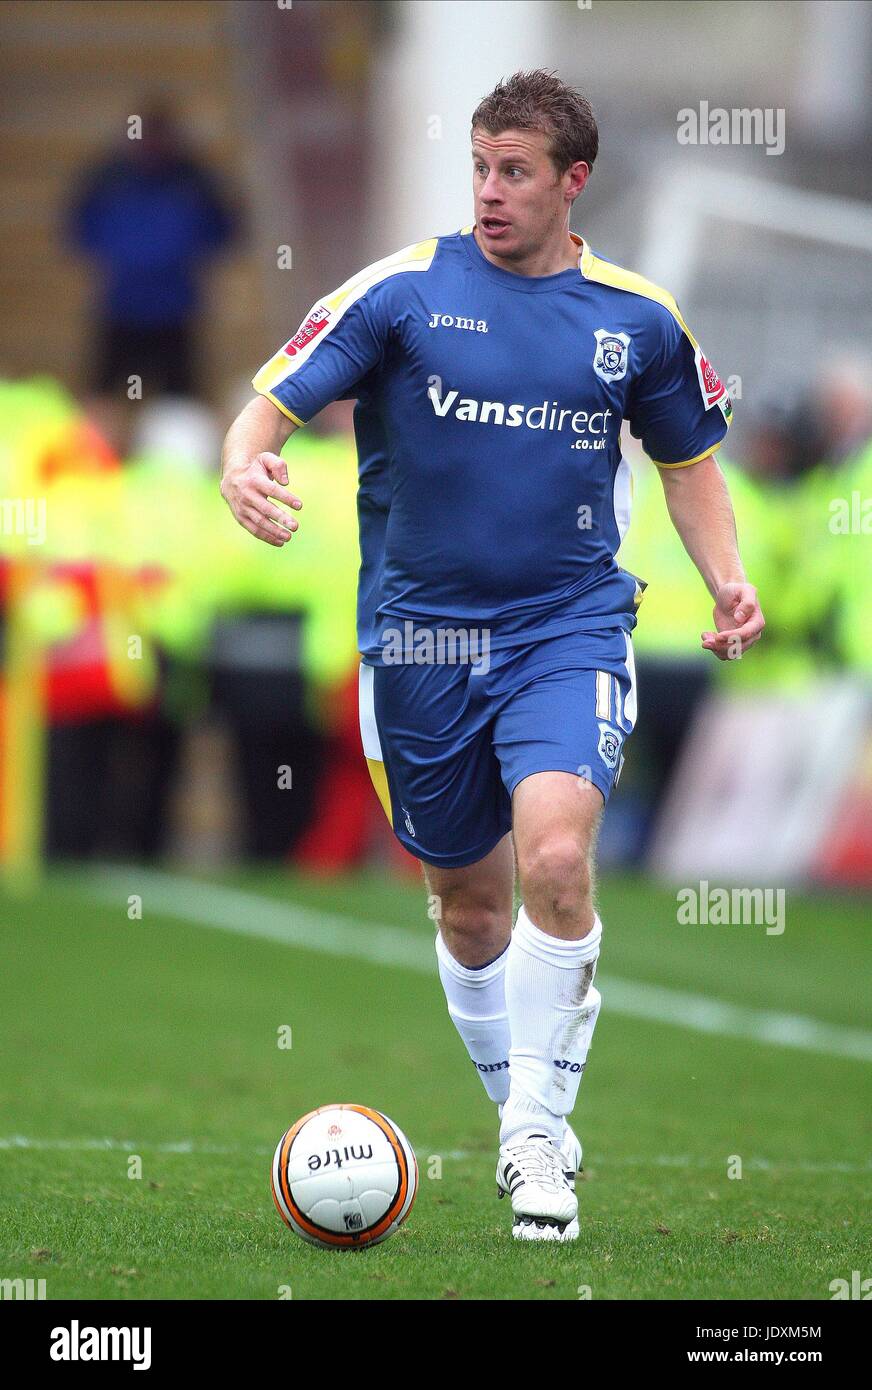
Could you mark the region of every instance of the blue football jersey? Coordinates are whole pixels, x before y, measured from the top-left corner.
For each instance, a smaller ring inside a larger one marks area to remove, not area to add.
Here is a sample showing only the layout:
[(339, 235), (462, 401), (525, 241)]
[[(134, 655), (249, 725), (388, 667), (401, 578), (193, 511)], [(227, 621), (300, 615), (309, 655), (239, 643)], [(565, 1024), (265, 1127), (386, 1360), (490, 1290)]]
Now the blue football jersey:
[(455, 234), (422, 241), (370, 266), (314, 305), (294, 337), (259, 370), (252, 385), (299, 426), (336, 398), (356, 396), (361, 564), (358, 610), (358, 641), (366, 661), (380, 661), (385, 630), (404, 624), (487, 629), (491, 647), (502, 647), (579, 630), (619, 626), (632, 631), (643, 585), (614, 561), (630, 514), (631, 476), (619, 442), (623, 420), (658, 467), (686, 467), (717, 449), (729, 426), (730, 398), (666, 291), (594, 254), (578, 236), (579, 266), (544, 277), (525, 277), (492, 265), (479, 249), (470, 226)]

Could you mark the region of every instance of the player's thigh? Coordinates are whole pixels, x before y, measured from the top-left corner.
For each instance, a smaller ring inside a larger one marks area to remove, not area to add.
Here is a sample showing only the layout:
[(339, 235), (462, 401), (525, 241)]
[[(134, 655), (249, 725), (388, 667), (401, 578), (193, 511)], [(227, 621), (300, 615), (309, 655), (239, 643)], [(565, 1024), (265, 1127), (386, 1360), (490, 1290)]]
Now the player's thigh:
[[(513, 800), (513, 827), (519, 875), (526, 903), (533, 892), (543, 903), (559, 902), (565, 909), (589, 899), (594, 844), (602, 811), (621, 769), (624, 743), (635, 722), (635, 690), (630, 639), (619, 631), (599, 634), (575, 634), (543, 644), (520, 655), (514, 677), (517, 688), (506, 701), (495, 723), (495, 746), (502, 768), (504, 783)], [(584, 665), (592, 655), (611, 665), (611, 670)]]
[(544, 771), (529, 775), (516, 786), (513, 796), (513, 831), (521, 889), (526, 903), (536, 896), (550, 902), (568, 897), (578, 900), (589, 898), (592, 886), (594, 849), (605, 800), (599, 788), (582, 776), (561, 771)]
[(448, 869), (474, 865), (486, 858), (511, 827), (511, 806), (492, 745), (490, 709), (482, 683), (470, 678), (469, 668), (434, 664), (361, 667), (360, 700), (361, 734), (370, 772), (396, 836), (409, 851), (427, 865)]

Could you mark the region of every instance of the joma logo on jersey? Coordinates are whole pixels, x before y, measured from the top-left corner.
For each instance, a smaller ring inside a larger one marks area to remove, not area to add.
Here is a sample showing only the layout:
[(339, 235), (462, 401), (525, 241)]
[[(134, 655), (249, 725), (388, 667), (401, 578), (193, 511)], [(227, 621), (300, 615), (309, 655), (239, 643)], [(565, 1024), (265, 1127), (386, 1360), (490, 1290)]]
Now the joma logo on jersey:
[(488, 326), (486, 320), (476, 320), (466, 317), (458, 317), (448, 314), (432, 313), (427, 326), (432, 329), (440, 327), (456, 328), (479, 332), (488, 332)]
[(304, 348), (316, 337), (322, 332), (330, 318), (330, 310), (322, 305), (314, 309), (295, 335), (284, 348), (284, 353), (292, 357)]

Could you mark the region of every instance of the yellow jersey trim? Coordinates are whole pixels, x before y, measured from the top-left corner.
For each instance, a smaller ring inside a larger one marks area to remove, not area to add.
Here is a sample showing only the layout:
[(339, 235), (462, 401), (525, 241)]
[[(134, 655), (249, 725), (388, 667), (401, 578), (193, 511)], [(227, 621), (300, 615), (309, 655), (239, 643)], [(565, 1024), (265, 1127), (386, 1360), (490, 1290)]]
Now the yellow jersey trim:
[(701, 461), (710, 455), (715, 453), (721, 446), (723, 439), (707, 448), (701, 453), (693, 458), (684, 461), (673, 463), (663, 463), (655, 460), (651, 460), (658, 468), (669, 469), (674, 469), (686, 467)]
[(368, 770), (375, 790), (389, 823), (393, 826), (392, 806), (386, 770), (382, 761), (371, 758), (366, 758)]
[(258, 371), (251, 381), (255, 391), (267, 397), (298, 425), (305, 423), (282, 406), (273, 393), (276, 387), (293, 375), (328, 336), (348, 309), (370, 288), (393, 275), (406, 271), (426, 271), (430, 267), (438, 245), (438, 238), (431, 238), (407, 247), (363, 269), (330, 294), (316, 302), (302, 321), (304, 325), (318, 312), (323, 319), (325, 312), (331, 317), (324, 331), (315, 336), (291, 358), (282, 347)]
[(355, 300), (370, 287), (391, 275), (407, 269), (427, 269), (432, 261), (438, 244), (438, 238), (430, 238), (405, 248), (363, 269), (321, 301), (332, 311), (339, 309), (350, 295)]
[(296, 426), (300, 428), (304, 427), (307, 422), (303, 421), (291, 411), (270, 391), (266, 389), (261, 389), (259, 393), (271, 401), (279, 410), (283, 415), (292, 421)]
[(674, 298), (668, 291), (656, 285), (637, 273), (602, 260), (594, 255), (585, 244), (582, 255), (580, 269), (584, 278), (615, 288), (640, 295), (662, 305), (672, 314), (696, 350), (699, 345), (685, 322)]

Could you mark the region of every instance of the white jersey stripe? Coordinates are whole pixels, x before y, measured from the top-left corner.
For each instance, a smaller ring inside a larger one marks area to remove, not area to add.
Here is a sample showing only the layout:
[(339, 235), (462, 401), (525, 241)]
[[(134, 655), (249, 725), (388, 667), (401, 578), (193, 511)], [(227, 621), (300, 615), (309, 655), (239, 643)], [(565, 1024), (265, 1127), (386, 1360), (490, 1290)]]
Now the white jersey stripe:
[(370, 760), (383, 761), (383, 756), (374, 708), (374, 667), (361, 663), (359, 671), (359, 718), (362, 744), (365, 757)]
[(625, 638), (627, 653), (625, 665), (628, 673), (629, 687), (625, 701), (623, 713), (626, 727), (631, 732), (635, 724), (637, 716), (637, 689), (634, 653), (631, 635), (625, 632)]
[(626, 458), (622, 457), (616, 472), (613, 489), (613, 506), (615, 521), (619, 537), (619, 544), (623, 542), (630, 525), (633, 483), (631, 468)]
[(596, 671), (596, 715), (598, 719), (611, 720), (611, 679), (608, 673), (603, 671)]

